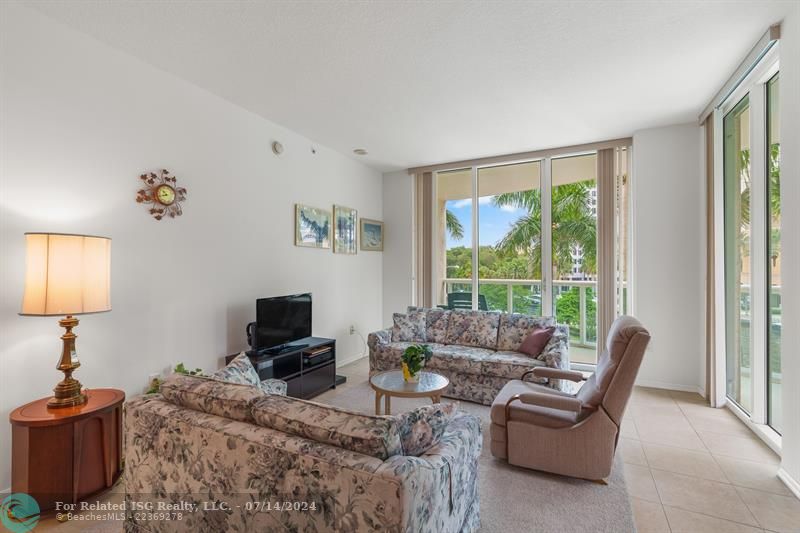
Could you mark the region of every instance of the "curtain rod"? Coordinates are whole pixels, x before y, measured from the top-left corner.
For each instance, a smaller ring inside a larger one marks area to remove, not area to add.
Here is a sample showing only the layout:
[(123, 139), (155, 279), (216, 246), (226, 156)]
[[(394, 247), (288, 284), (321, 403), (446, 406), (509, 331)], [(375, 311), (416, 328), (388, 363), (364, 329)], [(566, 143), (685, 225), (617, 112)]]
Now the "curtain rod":
[(450, 162), (409, 168), (407, 172), (412, 174), (470, 167), (478, 165), (499, 164), (531, 159), (589, 151), (628, 146), (632, 145), (632, 137), (627, 137), (612, 140), (541, 150), (532, 151)]
[(761, 37), (751, 49), (742, 61), (703, 110), (697, 119), (701, 125), (709, 115), (717, 108), (730, 96), (773, 46), (780, 38), (781, 27), (779, 23), (769, 27), (769, 28)]

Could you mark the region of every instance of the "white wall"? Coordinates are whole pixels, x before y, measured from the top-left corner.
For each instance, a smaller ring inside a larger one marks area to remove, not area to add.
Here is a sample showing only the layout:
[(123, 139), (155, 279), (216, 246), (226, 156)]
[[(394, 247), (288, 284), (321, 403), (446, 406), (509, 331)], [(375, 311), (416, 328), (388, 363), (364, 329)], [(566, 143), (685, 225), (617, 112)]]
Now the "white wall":
[[(76, 332), (82, 366), (76, 374), (86, 387), (118, 387), (130, 395), (141, 392), (149, 375), (181, 362), (211, 370), (221, 366), (223, 356), (245, 348), (244, 326), (254, 318), (256, 297), (307, 291), (314, 293), (314, 334), (338, 338), (339, 358), (347, 361), (365, 352), (362, 341), (346, 331), (351, 323), (365, 334), (382, 326), (382, 253), (359, 252), (355, 257), (293, 246), (294, 202), (326, 207), (336, 202), (358, 209), (360, 217), (382, 219), (382, 175), (320, 145), (313, 156), (309, 140), (29, 10), (3, 3), (0, 30), (0, 109), (0, 246), (0, 454), (0, 490), (10, 486), (10, 433), (7, 414), (16, 406), (48, 395), (61, 376), (54, 368), (60, 353), (58, 318), (19, 317), (24, 269), (24, 231), (86, 232), (112, 237), (112, 312), (82, 317)], [(172, 170), (189, 193), (182, 218), (156, 221), (135, 200), (140, 172), (163, 168)], [(269, 143), (277, 138), (286, 146), (282, 157), (273, 156)]]
[(782, 396), (783, 420), (781, 476), (800, 499), (800, 276), (800, 174), (800, 4), (795, 3), (791, 14), (783, 21), (781, 31), (780, 55), (781, 170), (782, 222), (781, 249), (783, 254), (782, 267), (789, 275), (783, 276), (782, 319), (783, 324), (781, 349), (782, 363)]
[(414, 194), (413, 177), (405, 171), (383, 174), (383, 213), (386, 231), (383, 267), (383, 315), (382, 319), (384, 326), (391, 326), (393, 312), (404, 312), (413, 300), (413, 268), (414, 264), (413, 247)]
[(704, 358), (704, 265), (705, 227), (704, 208), (705, 188), (701, 173), (700, 130), (696, 124), (685, 124), (637, 131), (633, 138), (633, 230), (635, 234), (634, 259), (634, 313), (652, 333), (652, 340), (643, 361), (637, 381), (640, 385), (683, 390), (700, 391), (704, 384), (702, 365)]

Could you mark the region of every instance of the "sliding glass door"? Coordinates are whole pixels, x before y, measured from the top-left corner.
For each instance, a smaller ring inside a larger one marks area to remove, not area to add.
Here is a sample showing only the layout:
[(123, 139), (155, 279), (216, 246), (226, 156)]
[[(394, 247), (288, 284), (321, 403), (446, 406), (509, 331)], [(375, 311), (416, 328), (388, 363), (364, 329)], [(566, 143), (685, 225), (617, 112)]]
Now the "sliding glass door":
[(751, 243), (750, 220), (750, 99), (746, 95), (734, 108), (725, 115), (723, 125), (725, 250), (726, 310), (726, 389), (728, 397), (748, 412), (752, 410), (751, 385), (751, 344), (750, 251)]
[(777, 61), (764, 60), (721, 108), (723, 221), (725, 318), (724, 339), (717, 338), (725, 353), (725, 389), (728, 400), (737, 406), (740, 415), (758, 425), (769, 426), (779, 434), (782, 422), (781, 413), (781, 211), (780, 178), (779, 78)]
[(780, 184), (780, 129), (778, 109), (779, 105), (779, 75), (775, 74), (766, 85), (767, 122), (766, 126), (767, 138), (767, 174), (766, 187), (768, 231), (767, 246), (768, 301), (767, 306), (767, 375), (768, 379), (767, 392), (767, 423), (780, 434), (782, 425), (781, 406), (781, 332), (782, 328), (781, 313), (782, 309), (781, 296), (781, 207)]

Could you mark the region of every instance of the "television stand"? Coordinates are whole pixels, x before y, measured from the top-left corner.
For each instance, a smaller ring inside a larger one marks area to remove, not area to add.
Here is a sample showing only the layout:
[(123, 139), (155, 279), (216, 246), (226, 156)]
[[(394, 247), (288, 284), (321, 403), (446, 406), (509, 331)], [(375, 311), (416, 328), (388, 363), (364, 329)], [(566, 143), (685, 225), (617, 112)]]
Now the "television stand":
[[(336, 339), (308, 337), (284, 346), (280, 352), (270, 353), (263, 351), (257, 353), (247, 352), (261, 380), (270, 379), (280, 379), (287, 382), (287, 395), (304, 399), (312, 398), (344, 382), (345, 376), (336, 376)], [(227, 365), (237, 354), (233, 354), (224, 358)]]
[[(257, 352), (251, 352), (258, 356), (265, 355), (278, 355), (293, 351), (299, 350), (310, 346), (306, 343), (291, 343), (282, 345), (272, 348), (265, 349)], [(251, 355), (250, 351), (247, 355)]]

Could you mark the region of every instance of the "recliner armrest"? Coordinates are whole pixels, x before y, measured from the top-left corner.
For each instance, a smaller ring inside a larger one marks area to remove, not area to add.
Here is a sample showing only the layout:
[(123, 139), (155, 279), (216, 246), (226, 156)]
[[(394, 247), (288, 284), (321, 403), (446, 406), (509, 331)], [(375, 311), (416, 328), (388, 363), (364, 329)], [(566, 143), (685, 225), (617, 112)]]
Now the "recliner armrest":
[(560, 369), (545, 367), (539, 367), (527, 372), (523, 375), (523, 379), (525, 374), (531, 373), (536, 377), (555, 379), (562, 379), (576, 382), (580, 382), (586, 379), (581, 372)]
[(575, 412), (580, 412), (583, 406), (582, 402), (576, 398), (572, 397), (553, 394), (534, 392), (527, 392), (516, 395), (509, 400), (507, 407), (512, 403), (514, 399), (519, 399), (522, 403), (560, 410)]

